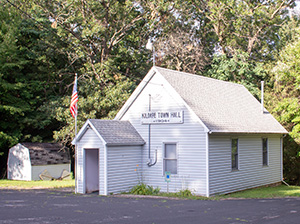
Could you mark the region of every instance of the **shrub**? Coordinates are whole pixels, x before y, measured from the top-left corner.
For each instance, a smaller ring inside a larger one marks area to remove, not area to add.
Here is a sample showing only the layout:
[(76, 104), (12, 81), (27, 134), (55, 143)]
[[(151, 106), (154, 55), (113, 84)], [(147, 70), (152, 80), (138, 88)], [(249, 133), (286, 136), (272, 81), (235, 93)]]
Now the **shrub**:
[(143, 183), (142, 183), (140, 184), (139, 184), (135, 186), (131, 189), (129, 193), (137, 195), (156, 195), (160, 192), (160, 188), (155, 188), (152, 186), (147, 185)]
[(190, 190), (186, 189), (185, 190), (181, 190), (178, 192), (176, 194), (177, 197), (189, 197), (193, 196), (193, 195)]

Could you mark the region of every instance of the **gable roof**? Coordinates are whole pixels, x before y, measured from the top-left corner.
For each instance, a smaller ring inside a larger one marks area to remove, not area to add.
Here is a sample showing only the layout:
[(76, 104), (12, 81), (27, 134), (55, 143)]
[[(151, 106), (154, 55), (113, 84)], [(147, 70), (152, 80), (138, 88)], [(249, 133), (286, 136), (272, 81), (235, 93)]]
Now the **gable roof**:
[(146, 143), (129, 121), (109, 120), (92, 119), (88, 119), (85, 125), (83, 126), (78, 134), (77, 138), (80, 139), (84, 133), (86, 128), (90, 126), (96, 131), (98, 135), (100, 135), (103, 140), (105, 141), (106, 145), (143, 145)]
[(288, 133), (267, 110), (261, 111), (261, 105), (259, 101), (242, 85), (187, 73), (156, 67), (156, 69), (171, 85), (196, 114), (201, 119), (211, 132), (264, 133)]
[[(172, 70), (154, 66), (146, 76), (138, 88), (134, 96), (128, 100), (134, 101), (135, 99), (147, 84), (153, 75), (159, 74), (165, 78), (166, 80), (184, 101), (189, 108), (194, 112), (207, 128), (210, 133), (288, 133), (265, 108), (262, 114), (260, 103), (243, 85), (187, 73)], [(116, 118), (117, 119), (123, 116), (132, 103), (129, 102), (121, 109)]]
[(19, 143), (23, 146), (29, 149), (29, 150), (31, 165), (44, 165), (63, 164), (69, 164), (70, 162), (70, 157), (69, 150), (58, 143)]

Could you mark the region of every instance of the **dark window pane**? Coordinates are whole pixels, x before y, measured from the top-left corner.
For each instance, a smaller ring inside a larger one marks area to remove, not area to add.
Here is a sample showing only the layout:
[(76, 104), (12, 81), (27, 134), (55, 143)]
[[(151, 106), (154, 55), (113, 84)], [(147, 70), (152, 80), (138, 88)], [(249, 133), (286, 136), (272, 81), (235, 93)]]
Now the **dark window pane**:
[(262, 151), (263, 161), (263, 165), (268, 165), (268, 140), (267, 138), (263, 138), (262, 141)]
[(231, 142), (231, 157), (232, 165), (232, 169), (237, 169), (238, 167), (238, 139), (232, 139)]

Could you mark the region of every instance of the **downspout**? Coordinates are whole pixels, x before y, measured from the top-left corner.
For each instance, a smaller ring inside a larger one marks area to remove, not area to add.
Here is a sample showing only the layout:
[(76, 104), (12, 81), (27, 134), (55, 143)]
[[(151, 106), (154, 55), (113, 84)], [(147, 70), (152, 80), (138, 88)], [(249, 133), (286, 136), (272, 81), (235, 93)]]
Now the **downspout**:
[[(156, 154), (154, 163), (152, 163), (151, 154), (151, 125), (149, 122), (148, 129), (148, 160), (147, 165), (150, 167), (155, 165), (157, 161), (157, 151), (156, 149)], [(151, 94), (149, 94), (149, 112), (151, 112)]]
[[(108, 159), (107, 152), (107, 144), (105, 144), (104, 147), (104, 186), (103, 191), (104, 195), (108, 195), (108, 166), (107, 157)], [(100, 193), (100, 177), (99, 179), (99, 195)]]
[(209, 197), (210, 195), (210, 185), (209, 180), (210, 182), (209, 171), (209, 136), (211, 133), (211, 131), (207, 131), (209, 132), (206, 132), (206, 197)]

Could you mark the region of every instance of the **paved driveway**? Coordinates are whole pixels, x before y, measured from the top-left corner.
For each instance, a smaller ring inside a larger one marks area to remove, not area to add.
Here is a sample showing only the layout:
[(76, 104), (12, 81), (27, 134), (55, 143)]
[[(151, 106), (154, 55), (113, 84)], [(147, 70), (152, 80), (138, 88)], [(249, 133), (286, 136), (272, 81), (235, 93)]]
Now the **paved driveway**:
[(91, 223), (124, 223), (133, 224), (137, 223), (154, 224), (178, 224), (190, 223), (205, 224), (214, 223), (218, 224), (237, 223), (268, 223), (277, 224), (290, 223), (300, 223), (300, 198), (273, 199), (259, 200), (229, 200), (215, 201), (177, 200), (145, 198), (146, 199), (111, 197), (101, 197), (95, 194), (89, 195), (76, 195), (71, 192), (65, 192), (53, 190), (0, 190), (0, 224), (4, 223), (25, 224), (49, 224), (80, 223), (84, 224)]

